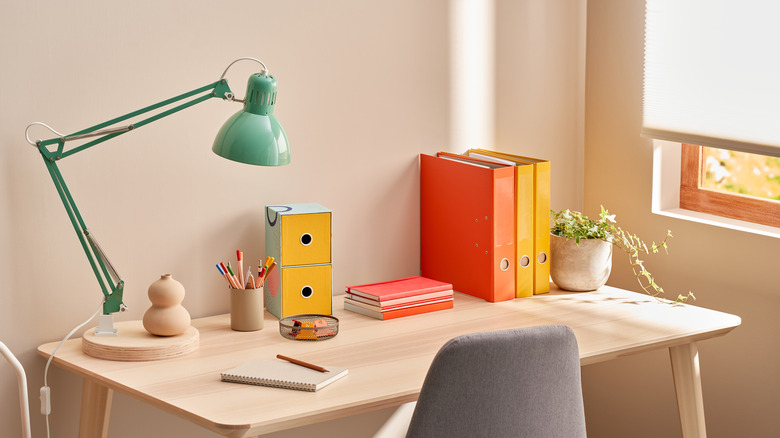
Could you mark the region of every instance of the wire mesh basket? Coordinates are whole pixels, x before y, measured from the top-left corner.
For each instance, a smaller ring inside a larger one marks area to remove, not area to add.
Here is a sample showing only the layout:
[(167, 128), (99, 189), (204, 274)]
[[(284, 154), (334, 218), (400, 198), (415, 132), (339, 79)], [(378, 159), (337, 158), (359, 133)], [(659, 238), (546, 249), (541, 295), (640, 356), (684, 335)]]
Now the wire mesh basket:
[(315, 341), (326, 340), (335, 337), (338, 333), (339, 319), (330, 315), (308, 314), (300, 314), (286, 317), (280, 320), (279, 325), (280, 334), (284, 337), (292, 340)]

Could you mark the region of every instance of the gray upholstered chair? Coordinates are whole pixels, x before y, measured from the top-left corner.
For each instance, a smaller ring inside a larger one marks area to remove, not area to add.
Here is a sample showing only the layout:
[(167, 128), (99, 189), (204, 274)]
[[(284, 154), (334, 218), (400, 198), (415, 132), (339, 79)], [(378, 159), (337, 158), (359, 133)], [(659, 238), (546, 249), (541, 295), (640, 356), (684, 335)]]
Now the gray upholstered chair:
[(418, 438), (448, 437), (576, 438), (586, 436), (578, 346), (572, 330), (565, 326), (539, 326), (473, 334), (454, 338), (442, 347), (431, 364), (409, 424), (407, 437)]

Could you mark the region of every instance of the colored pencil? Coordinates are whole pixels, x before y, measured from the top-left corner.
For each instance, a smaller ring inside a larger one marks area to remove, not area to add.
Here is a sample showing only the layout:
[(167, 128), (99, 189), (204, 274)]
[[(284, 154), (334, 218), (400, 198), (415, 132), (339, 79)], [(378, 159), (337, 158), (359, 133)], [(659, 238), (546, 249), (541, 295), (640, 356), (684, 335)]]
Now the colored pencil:
[(224, 272), (219, 263), (216, 266), (218, 270), (231, 288), (232, 286), (232, 284), (226, 273), (227, 272)]
[(233, 278), (230, 274), (230, 272), (228, 268), (226, 267), (224, 263), (220, 263), (220, 264), (222, 268), (225, 272), (228, 279), (232, 287), (236, 289), (238, 288)]
[(273, 260), (273, 258), (271, 258), (271, 264), (268, 269), (264, 272), (264, 275), (261, 282), (261, 286), (263, 286), (265, 282), (265, 281), (270, 274), (273, 269), (276, 265), (276, 264)]
[(238, 280), (238, 278), (235, 274), (229, 262), (228, 261), (227, 268), (229, 273), (234, 282), (237, 286), (236, 289), (242, 289), (242, 288)]
[(244, 284), (243, 265), (243, 253), (239, 250), (236, 251), (236, 252), (238, 264), (238, 276), (239, 284), (243, 286), (245, 283)]

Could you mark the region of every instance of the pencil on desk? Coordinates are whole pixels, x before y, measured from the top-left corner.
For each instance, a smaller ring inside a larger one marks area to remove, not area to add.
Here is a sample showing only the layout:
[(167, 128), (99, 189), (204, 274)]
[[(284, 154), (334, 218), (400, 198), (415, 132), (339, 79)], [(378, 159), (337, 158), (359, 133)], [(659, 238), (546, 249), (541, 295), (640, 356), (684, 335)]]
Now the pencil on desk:
[(309, 363), (292, 358), (278, 354), (277, 353), (277, 358), (293, 363), (297, 365), (312, 369), (317, 371), (324, 372), (328, 372), (328, 370), (320, 366)]

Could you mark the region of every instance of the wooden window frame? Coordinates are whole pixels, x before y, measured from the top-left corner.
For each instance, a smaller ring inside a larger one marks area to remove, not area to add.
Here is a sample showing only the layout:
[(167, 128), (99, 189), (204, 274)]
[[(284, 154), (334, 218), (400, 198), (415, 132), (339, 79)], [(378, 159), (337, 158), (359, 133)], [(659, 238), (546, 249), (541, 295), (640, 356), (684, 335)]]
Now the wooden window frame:
[(697, 145), (683, 144), (681, 158), (680, 208), (705, 213), (776, 227), (780, 227), (780, 201), (733, 193), (729, 193), (702, 188), (701, 183), (706, 170), (703, 165), (702, 147)]

